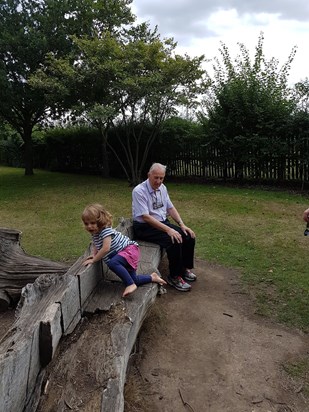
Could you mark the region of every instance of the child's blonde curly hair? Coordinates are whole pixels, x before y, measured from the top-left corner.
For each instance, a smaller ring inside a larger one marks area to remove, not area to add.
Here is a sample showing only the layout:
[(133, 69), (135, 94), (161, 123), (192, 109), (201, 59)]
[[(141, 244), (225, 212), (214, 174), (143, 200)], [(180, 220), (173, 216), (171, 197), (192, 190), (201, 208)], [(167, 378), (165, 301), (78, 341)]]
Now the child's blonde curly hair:
[(98, 204), (94, 203), (94, 204), (87, 205), (82, 214), (82, 220), (84, 224), (88, 221), (95, 221), (97, 224), (99, 229), (101, 229), (105, 227), (111, 227), (112, 225), (112, 215), (106, 210), (104, 208), (101, 204)]

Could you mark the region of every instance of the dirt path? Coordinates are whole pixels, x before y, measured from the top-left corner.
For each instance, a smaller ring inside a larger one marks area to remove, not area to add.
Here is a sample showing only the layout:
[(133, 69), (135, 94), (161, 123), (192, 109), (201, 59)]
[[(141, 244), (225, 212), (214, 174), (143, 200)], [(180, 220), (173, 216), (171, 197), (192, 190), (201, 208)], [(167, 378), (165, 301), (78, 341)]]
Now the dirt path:
[[(309, 342), (308, 336), (270, 322), (253, 313), (253, 307), (248, 296), (242, 293), (236, 272), (217, 266), (212, 266), (203, 261), (196, 261), (196, 272), (200, 277), (194, 284), (190, 293), (181, 293), (169, 287), (168, 293), (160, 297), (155, 304), (154, 313), (146, 323), (140, 338), (140, 350), (134, 365), (131, 369), (130, 381), (127, 387), (127, 411), (170, 412), (192, 411), (197, 412), (251, 412), (255, 411), (268, 412), (283, 412), (287, 411), (300, 412), (309, 411), (309, 400), (304, 398), (301, 382), (292, 380), (284, 371), (282, 366), (308, 354)], [(130, 405), (131, 392), (139, 384), (141, 392), (140, 409), (135, 403), (135, 410)]]

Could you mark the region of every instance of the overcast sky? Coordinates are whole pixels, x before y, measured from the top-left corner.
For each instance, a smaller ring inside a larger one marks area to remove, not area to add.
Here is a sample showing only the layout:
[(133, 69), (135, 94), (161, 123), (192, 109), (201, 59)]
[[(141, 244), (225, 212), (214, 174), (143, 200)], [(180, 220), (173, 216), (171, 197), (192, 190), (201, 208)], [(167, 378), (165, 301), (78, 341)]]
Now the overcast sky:
[(233, 59), (239, 52), (238, 43), (243, 43), (253, 55), (261, 32), (264, 32), (264, 53), (268, 59), (272, 57), (278, 59), (280, 67), (286, 62), (293, 46), (298, 46), (297, 52), (290, 71), (290, 82), (294, 83), (309, 76), (308, 50), (309, 46), (309, 0), (177, 0), (133, 0), (132, 9), (139, 21), (149, 21), (152, 26), (158, 25), (158, 30), (162, 37), (173, 37), (178, 44), (177, 52), (181, 54), (187, 53), (192, 57), (204, 54), (206, 58), (220, 57), (219, 50), (221, 40), (228, 48)]

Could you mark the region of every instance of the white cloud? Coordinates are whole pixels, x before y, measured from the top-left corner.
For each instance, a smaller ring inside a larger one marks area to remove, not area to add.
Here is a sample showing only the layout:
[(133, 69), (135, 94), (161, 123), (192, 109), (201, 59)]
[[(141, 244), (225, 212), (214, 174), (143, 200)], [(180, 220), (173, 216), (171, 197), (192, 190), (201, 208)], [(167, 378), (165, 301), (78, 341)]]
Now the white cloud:
[(293, 47), (297, 45), (298, 49), (290, 71), (290, 81), (293, 83), (309, 76), (307, 61), (307, 52), (309, 41), (309, 0), (302, 0), (297, 2), (290, 0), (253, 0), (244, 2), (243, 0), (227, 0), (223, 1), (211, 0), (207, 1), (203, 0), (133, 0), (133, 11), (137, 16), (139, 21), (149, 21), (152, 26), (158, 25), (158, 32), (164, 37), (173, 37), (178, 44), (177, 51), (182, 54), (187, 53), (191, 56), (197, 56), (203, 54), (208, 58), (219, 57), (220, 40), (226, 44), (232, 57), (236, 57), (239, 51), (238, 43), (243, 43), (253, 55), (261, 32), (264, 32), (264, 52), (267, 58), (275, 57), (281, 65), (285, 63)]

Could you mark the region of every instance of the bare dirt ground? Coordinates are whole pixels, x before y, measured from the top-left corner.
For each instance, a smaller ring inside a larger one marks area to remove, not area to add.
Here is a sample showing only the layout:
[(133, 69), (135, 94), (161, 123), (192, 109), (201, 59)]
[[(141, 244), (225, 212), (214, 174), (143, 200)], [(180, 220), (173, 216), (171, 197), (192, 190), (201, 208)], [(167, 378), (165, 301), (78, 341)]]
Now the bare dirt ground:
[[(168, 412), (192, 411), (197, 412), (302, 412), (309, 411), (309, 399), (303, 393), (304, 386), (302, 381), (293, 379), (285, 372), (284, 367), (289, 363), (298, 361), (309, 354), (309, 337), (296, 330), (292, 330), (274, 323), (254, 313), (254, 306), (249, 296), (242, 291), (237, 272), (199, 260), (196, 264), (197, 281), (192, 286), (192, 291), (187, 294), (168, 287), (168, 293), (158, 298), (152, 313), (146, 322), (140, 336), (140, 347), (134, 363), (126, 390), (127, 396), (127, 411)], [(136, 390), (137, 385), (141, 393), (139, 404), (130, 406), (130, 392)]]
[[(125, 412), (134, 412), (304, 412), (309, 411), (309, 400), (305, 395), (305, 385), (302, 379), (293, 378), (286, 373), (285, 366), (309, 355), (309, 335), (276, 324), (254, 313), (254, 305), (249, 295), (242, 290), (237, 272), (220, 266), (211, 265), (201, 260), (196, 260), (197, 281), (192, 286), (192, 292), (182, 293), (167, 286), (167, 294), (158, 297), (141, 331), (132, 360), (125, 393)], [(112, 319), (112, 313), (105, 320), (98, 314), (82, 323), (72, 335), (66, 338), (59, 353), (59, 358), (53, 370), (49, 371), (50, 386), (47, 397), (41, 401), (39, 412), (80, 411), (99, 412), (100, 399), (107, 371), (95, 372), (95, 359), (106, 356), (99, 353), (104, 345), (104, 336), (108, 341), (108, 326)], [(59, 395), (63, 386), (77, 383), (81, 401), (78, 405), (64, 398), (59, 403)], [(12, 322), (12, 311), (0, 315), (0, 339)], [(72, 345), (78, 338), (80, 345)], [(85, 376), (81, 376), (81, 369), (77, 364), (81, 366)], [(69, 349), (75, 346), (76, 352)]]

